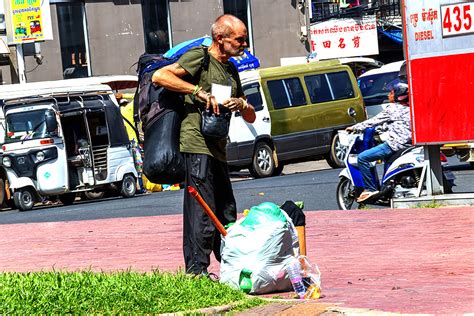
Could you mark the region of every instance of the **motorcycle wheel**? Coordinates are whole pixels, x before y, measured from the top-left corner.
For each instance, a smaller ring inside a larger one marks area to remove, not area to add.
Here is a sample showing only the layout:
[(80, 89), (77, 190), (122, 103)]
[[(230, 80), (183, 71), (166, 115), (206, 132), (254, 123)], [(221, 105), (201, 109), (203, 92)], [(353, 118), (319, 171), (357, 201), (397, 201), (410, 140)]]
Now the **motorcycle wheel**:
[(342, 177), (337, 187), (337, 202), (338, 206), (341, 210), (345, 210), (358, 209), (359, 205), (356, 201), (357, 198), (355, 189), (352, 183), (348, 178)]

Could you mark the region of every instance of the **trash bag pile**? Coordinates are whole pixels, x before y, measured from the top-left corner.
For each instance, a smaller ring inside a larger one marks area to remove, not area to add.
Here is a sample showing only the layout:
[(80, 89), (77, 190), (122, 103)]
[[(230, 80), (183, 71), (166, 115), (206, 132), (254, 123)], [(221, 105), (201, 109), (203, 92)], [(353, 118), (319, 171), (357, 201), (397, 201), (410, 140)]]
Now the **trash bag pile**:
[(247, 215), (239, 220), (228, 229), (226, 237), (222, 239), (221, 250), (220, 281), (237, 289), (241, 289), (251, 294), (261, 294), (293, 290), (286, 271), (286, 266), (289, 261), (299, 256), (299, 245), (297, 232), (291, 220), (285, 212), (281, 210), (279, 206), (273, 203), (265, 202), (250, 209)]

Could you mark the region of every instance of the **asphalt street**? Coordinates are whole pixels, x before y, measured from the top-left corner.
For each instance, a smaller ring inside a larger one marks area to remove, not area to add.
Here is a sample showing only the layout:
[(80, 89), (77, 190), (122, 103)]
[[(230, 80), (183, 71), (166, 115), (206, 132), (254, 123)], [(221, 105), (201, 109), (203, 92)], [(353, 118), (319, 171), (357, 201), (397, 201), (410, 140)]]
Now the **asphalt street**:
[[(323, 161), (312, 161), (310, 162), (302, 163), (285, 166), (282, 176), (269, 178), (257, 179), (252, 179), (247, 171), (232, 173), (233, 186), (239, 212), (263, 202), (273, 202), (277, 204), (282, 204), (287, 200), (304, 201), (306, 211), (334, 210), (338, 209), (336, 201), (336, 187), (339, 181), (338, 176), (341, 169), (332, 169)], [(74, 221), (81, 220), (162, 215), (180, 214), (182, 210), (183, 190), (175, 191), (158, 192), (140, 195), (130, 199), (117, 198), (89, 201), (82, 201), (70, 206), (57, 205), (53, 206), (39, 206), (28, 212), (20, 212), (16, 210), (6, 210), (0, 211), (0, 224), (38, 222)], [(474, 183), (474, 172), (467, 163), (461, 164), (450, 158), (450, 168), (457, 177), (454, 193), (472, 192), (472, 183)]]

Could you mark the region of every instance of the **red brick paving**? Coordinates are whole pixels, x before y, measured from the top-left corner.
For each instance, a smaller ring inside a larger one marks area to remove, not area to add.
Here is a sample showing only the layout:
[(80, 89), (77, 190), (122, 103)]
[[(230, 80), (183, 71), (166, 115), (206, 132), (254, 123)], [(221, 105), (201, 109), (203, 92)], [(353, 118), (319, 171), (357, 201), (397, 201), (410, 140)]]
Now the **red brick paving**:
[[(324, 303), (339, 303), (342, 307), (365, 308), (388, 312), (413, 313), (455, 314), (474, 312), (474, 207), (455, 208), (421, 209), (306, 212), (307, 219), (306, 232), (308, 257), (319, 266), (322, 273), (323, 298), (318, 301)], [(74, 271), (85, 269), (113, 271), (131, 268), (138, 271), (149, 271), (155, 268), (171, 271), (175, 271), (183, 266), (181, 246), (182, 238), (181, 215), (49, 223), (0, 225), (0, 271), (36, 271), (52, 269)], [(218, 272), (218, 262), (211, 265), (211, 271)]]

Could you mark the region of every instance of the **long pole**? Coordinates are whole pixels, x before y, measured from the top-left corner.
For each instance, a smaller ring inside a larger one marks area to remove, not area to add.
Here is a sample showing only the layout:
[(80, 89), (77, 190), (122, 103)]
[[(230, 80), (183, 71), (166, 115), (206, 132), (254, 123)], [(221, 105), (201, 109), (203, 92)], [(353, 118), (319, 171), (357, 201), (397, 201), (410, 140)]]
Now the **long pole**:
[(25, 67), (23, 51), (23, 47), (22, 44), (16, 44), (17, 64), (17, 69), (18, 73), (19, 83), (22, 84), (26, 83)]
[(215, 215), (214, 213), (203, 199), (199, 193), (194, 187), (190, 186), (187, 187), (188, 191), (196, 200), (201, 206), (204, 210), (205, 212), (210, 218), (222, 236), (223, 234), (224, 238), (227, 234), (227, 232), (219, 220)]

